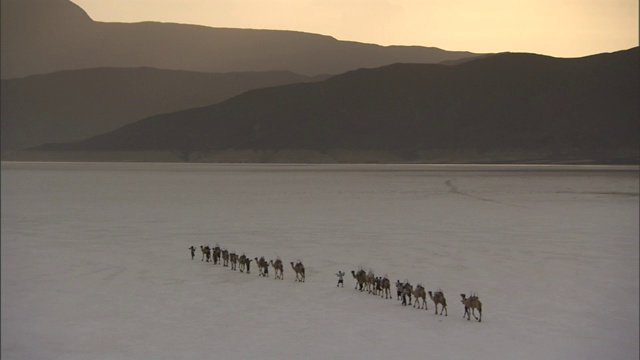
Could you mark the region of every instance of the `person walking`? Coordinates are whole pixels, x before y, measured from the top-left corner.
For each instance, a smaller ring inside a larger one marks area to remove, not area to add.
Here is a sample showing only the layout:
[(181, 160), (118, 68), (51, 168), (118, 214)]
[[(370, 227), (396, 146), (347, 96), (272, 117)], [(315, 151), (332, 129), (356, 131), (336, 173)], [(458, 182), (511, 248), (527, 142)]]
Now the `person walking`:
[(340, 271), (335, 275), (339, 278), (338, 282), (337, 287), (341, 285), (344, 287), (344, 282), (343, 278), (345, 274), (344, 272)]

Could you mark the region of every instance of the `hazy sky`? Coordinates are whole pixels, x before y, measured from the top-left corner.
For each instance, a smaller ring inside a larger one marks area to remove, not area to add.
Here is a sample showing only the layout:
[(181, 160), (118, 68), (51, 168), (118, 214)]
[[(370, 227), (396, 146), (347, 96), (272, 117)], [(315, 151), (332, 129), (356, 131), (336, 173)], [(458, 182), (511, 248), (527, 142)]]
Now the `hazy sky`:
[(82, 7), (95, 21), (118, 22), (156, 21), (195, 24), (217, 27), (293, 30), (329, 35), (339, 39), (386, 45), (410, 45), (433, 46), (449, 50), (464, 50), (476, 52), (530, 52), (562, 57), (575, 57), (620, 50), (638, 46), (638, 0), (378, 0), (75, 0), (71, 0)]

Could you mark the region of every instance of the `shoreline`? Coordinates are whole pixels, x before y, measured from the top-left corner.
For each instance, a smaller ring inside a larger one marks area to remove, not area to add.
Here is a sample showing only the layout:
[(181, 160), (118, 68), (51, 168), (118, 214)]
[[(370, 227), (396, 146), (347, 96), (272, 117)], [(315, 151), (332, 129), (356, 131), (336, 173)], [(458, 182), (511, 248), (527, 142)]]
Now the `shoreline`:
[(340, 149), (321, 151), (302, 149), (262, 150), (239, 150), (231, 149), (205, 152), (194, 151), (187, 153), (176, 151), (52, 151), (26, 150), (10, 152), (1, 154), (1, 162), (50, 162), (143, 163), (163, 163), (258, 164), (402, 164), (409, 165), (413, 164), (438, 165), (448, 164), (467, 165), (617, 165), (640, 166), (637, 151), (627, 150), (615, 150), (585, 154), (578, 151), (564, 151), (560, 152), (516, 150), (494, 151), (479, 151), (475, 149), (447, 150), (428, 150), (418, 151), (408, 155), (400, 151), (358, 150)]

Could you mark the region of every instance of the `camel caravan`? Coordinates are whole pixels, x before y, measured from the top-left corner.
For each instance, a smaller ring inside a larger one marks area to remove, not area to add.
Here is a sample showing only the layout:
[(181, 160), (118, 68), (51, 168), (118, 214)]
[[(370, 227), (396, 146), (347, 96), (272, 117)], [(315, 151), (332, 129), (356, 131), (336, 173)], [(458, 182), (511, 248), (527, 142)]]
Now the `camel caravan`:
[[(255, 260), (255, 262), (258, 267), (258, 275), (264, 277), (269, 277), (269, 265), (274, 269), (274, 279), (284, 280), (284, 262), (278, 257), (274, 260), (266, 260), (264, 256), (258, 257), (251, 259), (243, 253), (241, 255), (222, 248), (217, 244), (213, 248), (208, 245), (200, 245), (202, 256), (201, 261), (211, 262), (215, 265), (221, 264), (224, 267), (230, 267), (231, 270), (238, 271), (243, 273), (250, 274), (250, 268), (251, 262)], [(291, 262), (291, 265), (296, 275), (295, 282), (305, 282), (305, 267), (299, 259), (296, 263)], [(192, 246), (189, 248), (192, 260), (194, 259), (196, 248)]]
[[(264, 256), (252, 259), (243, 254), (239, 256), (234, 252), (230, 252), (216, 244), (215, 247), (200, 245), (202, 256), (201, 261), (211, 262), (215, 265), (221, 264), (224, 268), (229, 266), (232, 270), (250, 274), (250, 263), (255, 260), (258, 270), (258, 275), (262, 277), (269, 277), (269, 265), (274, 269), (274, 279), (284, 280), (284, 262), (278, 257), (274, 260), (266, 260)], [(435, 291), (427, 291), (423, 284), (419, 283), (414, 286), (406, 278), (402, 283), (399, 279), (395, 282), (396, 292), (396, 298), (404, 306), (410, 305), (414, 308), (428, 310), (427, 295), (434, 305), (434, 314), (448, 316), (447, 303), (442, 288)], [(357, 271), (351, 270), (352, 277), (356, 280), (354, 289), (389, 299), (393, 299), (391, 292), (391, 283), (388, 276), (376, 276), (372, 269), (365, 271), (361, 266)], [(477, 294), (472, 292), (468, 297), (464, 294), (460, 294), (464, 310), (463, 317), (469, 321), (472, 315), (478, 322), (482, 322), (482, 304)], [(302, 261), (290, 262), (291, 267), (295, 274), (295, 282), (305, 282), (305, 268)], [(339, 278), (337, 286), (344, 286), (344, 278), (345, 272), (339, 271), (335, 274)], [(196, 248), (191, 245), (190, 249), (191, 259), (194, 259)], [(440, 312), (437, 311), (440, 305)]]
[[(415, 287), (406, 279), (402, 282), (398, 279), (395, 284), (396, 290), (397, 300), (401, 300), (403, 306), (411, 305), (415, 308), (428, 310), (427, 297), (433, 302), (435, 309), (434, 315), (448, 315), (447, 304), (443, 291), (439, 289), (435, 291), (427, 291), (423, 284), (418, 283)], [(368, 272), (361, 268), (357, 271), (352, 270), (351, 273), (356, 282), (354, 289), (371, 294), (391, 299), (390, 289), (390, 282), (386, 274), (382, 277), (376, 277), (371, 269)], [(464, 310), (463, 318), (469, 320), (472, 315), (478, 322), (482, 322), (482, 304), (476, 293), (472, 293), (468, 298), (465, 294), (460, 294)], [(340, 271), (336, 275), (341, 279), (344, 273)], [(440, 306), (440, 312), (438, 312), (438, 306)], [(474, 313), (478, 310), (478, 316)]]

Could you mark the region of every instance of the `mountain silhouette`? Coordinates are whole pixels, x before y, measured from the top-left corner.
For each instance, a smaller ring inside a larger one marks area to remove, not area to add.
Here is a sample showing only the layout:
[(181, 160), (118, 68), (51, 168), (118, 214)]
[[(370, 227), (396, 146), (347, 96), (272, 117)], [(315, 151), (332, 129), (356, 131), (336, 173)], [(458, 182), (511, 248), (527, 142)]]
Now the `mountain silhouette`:
[(210, 72), (233, 72), (286, 70), (305, 75), (336, 74), (363, 67), (376, 67), (398, 62), (432, 63), (474, 56), (471, 52), (447, 51), (436, 48), (413, 46), (384, 46), (337, 40), (328, 36), (292, 31), (262, 30), (219, 28), (183, 24), (152, 22), (127, 23), (94, 22), (85, 11), (68, 0), (1, 0), (1, 13), (0, 72), (3, 79), (64, 70), (104, 67), (139, 67)]
[[(290, 151), (324, 156), (324, 161), (348, 161), (348, 154), (371, 152), (390, 155), (396, 161), (434, 161), (434, 154), (444, 154), (452, 161), (472, 161), (468, 154), (486, 154), (488, 161), (565, 161), (573, 159), (589, 159), (597, 162), (638, 161), (640, 113), (639, 49), (634, 49), (573, 59), (563, 59), (531, 54), (503, 53), (451, 66), (432, 64), (396, 64), (373, 69), (359, 69), (318, 82), (293, 84), (249, 91), (218, 104), (150, 117), (105, 134), (78, 142), (40, 146), (37, 150), (50, 152), (79, 151), (91, 153), (161, 151), (178, 154), (182, 160), (211, 162), (217, 152), (248, 150), (245, 161), (260, 161), (254, 155)], [(375, 157), (364, 161), (381, 161)]]
[(21, 78), (2, 80), (0, 93), (1, 151), (16, 150), (52, 142), (64, 142), (82, 139), (113, 130), (132, 122), (153, 115), (214, 104), (251, 89), (299, 82), (312, 81), (309, 77), (286, 72), (208, 73), (155, 69), (151, 68), (98, 68), (92, 69), (62, 71), (43, 75), (37, 75)]

